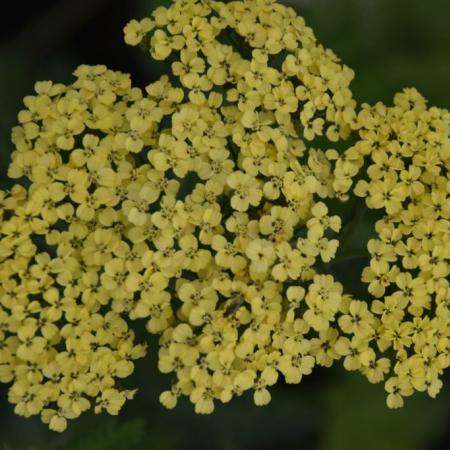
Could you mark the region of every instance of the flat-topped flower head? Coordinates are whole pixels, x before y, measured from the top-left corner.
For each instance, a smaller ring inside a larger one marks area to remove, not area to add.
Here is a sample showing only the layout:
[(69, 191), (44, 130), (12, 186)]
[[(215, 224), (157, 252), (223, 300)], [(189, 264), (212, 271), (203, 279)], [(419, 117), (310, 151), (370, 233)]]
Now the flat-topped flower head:
[[(380, 210), (384, 216), (374, 225), (378, 237), (370, 240), (367, 245), (371, 264), (363, 269), (362, 281), (368, 284), (368, 292), (377, 299), (371, 303), (371, 314), (359, 312), (357, 319), (371, 324), (372, 331), (366, 340), (374, 352), (390, 353), (391, 369), (384, 371), (388, 377), (385, 387), (388, 394), (387, 403), (390, 408), (403, 406), (403, 397), (411, 395), (415, 391), (427, 391), (430, 396), (435, 397), (442, 385), (440, 378), (444, 369), (449, 366), (448, 348), (441, 339), (448, 340), (442, 333), (442, 327), (448, 328), (449, 262), (450, 256), (448, 235), (450, 214), (448, 180), (450, 176), (450, 114), (447, 110), (428, 106), (424, 98), (414, 89), (406, 89), (394, 96), (394, 105), (389, 107), (379, 103), (374, 106), (363, 105), (357, 119), (360, 140), (337, 160), (335, 174), (335, 188), (345, 194), (353, 182), (350, 177), (356, 175), (364, 165), (367, 169), (366, 173), (359, 172), (353, 193), (365, 199), (368, 208)], [(353, 312), (353, 326), (343, 316), (339, 321), (344, 332), (354, 328), (353, 334), (360, 335), (362, 331)], [(365, 368), (363, 372), (372, 381), (374, 373)], [(376, 381), (382, 381), (384, 377), (377, 377)]]
[[(395, 96), (393, 107), (363, 105), (358, 112), (349, 86), (354, 73), (318, 42), (313, 32), (293, 9), (271, 0), (214, 1), (176, 0), (167, 7), (158, 7), (149, 18), (129, 21), (124, 30), (126, 44), (140, 47), (153, 58), (170, 62), (169, 72), (143, 89), (132, 86), (131, 77), (101, 65), (77, 67), (72, 85), (36, 82), (34, 95), (27, 96), (12, 133), (14, 148), (7, 175), (24, 183), (0, 194), (0, 382), (10, 383), (8, 398), (20, 416), (38, 415), (53, 430), (62, 432), (70, 421), (89, 409), (114, 415), (137, 393), (118, 382), (134, 372), (134, 360), (144, 357), (147, 345), (137, 343), (133, 322), (143, 320), (148, 333), (158, 335), (158, 369), (172, 378), (171, 387), (160, 394), (160, 402), (171, 410), (182, 396), (188, 397), (198, 414), (211, 414), (217, 402), (225, 403), (249, 390), (258, 407), (271, 402), (270, 388), (282, 378), (287, 383), (298, 383), (317, 366), (329, 367), (340, 358), (346, 370), (358, 370), (372, 383), (385, 381), (388, 407), (401, 407), (404, 397), (421, 390), (434, 397), (441, 387), (440, 374), (450, 363), (448, 348), (449, 311), (448, 307), (450, 116), (446, 110), (430, 108), (413, 88)], [(385, 215), (375, 225), (376, 238), (367, 241), (370, 262), (361, 273), (372, 301), (353, 298), (329, 271), (339, 249), (342, 222), (336, 200), (346, 201), (352, 195), (365, 198), (367, 207)]]

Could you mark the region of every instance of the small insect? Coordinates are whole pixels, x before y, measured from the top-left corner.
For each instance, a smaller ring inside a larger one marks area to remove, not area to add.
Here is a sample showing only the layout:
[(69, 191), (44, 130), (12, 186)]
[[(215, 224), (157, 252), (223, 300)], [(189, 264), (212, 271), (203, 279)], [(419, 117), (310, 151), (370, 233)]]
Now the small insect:
[(230, 299), (230, 300), (226, 309), (225, 308), (224, 317), (227, 317), (236, 312), (239, 307), (243, 305), (245, 298), (241, 295), (239, 294)]

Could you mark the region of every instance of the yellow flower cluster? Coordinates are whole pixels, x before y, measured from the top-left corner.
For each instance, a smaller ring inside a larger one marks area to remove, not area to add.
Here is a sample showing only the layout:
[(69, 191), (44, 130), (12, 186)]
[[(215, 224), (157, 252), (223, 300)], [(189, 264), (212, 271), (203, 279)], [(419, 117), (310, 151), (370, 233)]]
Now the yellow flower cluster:
[[(306, 147), (305, 142), (324, 135), (331, 142), (348, 137), (355, 118), (355, 104), (348, 86), (353, 76), (352, 70), (339, 64), (333, 53), (318, 44), (311, 30), (293, 10), (272, 1), (206, 2), (174, 1), (170, 8), (159, 7), (149, 18), (131, 21), (125, 28), (125, 41), (131, 45), (142, 45), (156, 59), (171, 59), (172, 81), (183, 89), (185, 100), (172, 116), (171, 128), (161, 132), (157, 147), (149, 150), (148, 159), (160, 176), (183, 177), (190, 171), (195, 173), (195, 188), (181, 198), (174, 193), (161, 197), (161, 210), (147, 216), (127, 216), (138, 226), (154, 225), (165, 232), (162, 240), (153, 242), (168, 255), (160, 262), (152, 258), (162, 271), (160, 296), (140, 300), (130, 317), (150, 317), (147, 327), (150, 332), (161, 333), (159, 367), (163, 373), (176, 372), (176, 382), (159, 397), (165, 406), (174, 408), (180, 395), (188, 395), (198, 413), (211, 413), (216, 399), (225, 402), (247, 390), (253, 389), (255, 404), (262, 405), (270, 401), (268, 386), (275, 384), (280, 372), (288, 383), (298, 383), (316, 363), (328, 366), (339, 356), (333, 347), (339, 334), (331, 326), (343, 300), (342, 287), (332, 276), (317, 273), (316, 262), (328, 262), (334, 257), (339, 241), (329, 238), (340, 230), (340, 217), (328, 215), (327, 206), (320, 199), (334, 197), (331, 165), (323, 151)], [(168, 286), (173, 290), (171, 306), (164, 290)]]
[[(134, 360), (145, 356), (146, 344), (138, 344), (131, 321), (145, 319), (147, 332), (159, 335), (158, 366), (162, 373), (174, 373), (173, 385), (159, 396), (163, 406), (174, 408), (180, 396), (188, 396), (198, 413), (212, 413), (216, 401), (225, 402), (250, 390), (257, 406), (270, 402), (269, 389), (282, 375), (287, 383), (297, 383), (317, 365), (328, 367), (341, 357), (347, 370), (360, 370), (372, 383), (387, 379), (388, 405), (395, 408), (416, 389), (435, 396), (441, 385), (439, 376), (449, 364), (449, 167), (450, 161), (449, 112), (429, 107), (414, 89), (395, 96), (395, 107), (364, 105), (358, 115), (349, 85), (354, 73), (317, 42), (311, 29), (293, 10), (270, 0), (219, 1), (177, 0), (168, 8), (158, 7), (150, 17), (125, 25), (125, 42), (141, 46), (157, 60), (170, 59), (171, 73), (142, 89), (132, 87), (129, 76), (98, 66), (79, 66), (72, 86), (42, 82), (35, 85), (36, 95), (26, 97), (12, 135), (15, 148), (7, 174), (25, 184), (0, 195), (0, 382), (10, 383), (9, 398), (19, 416), (38, 415), (56, 432), (91, 407), (114, 415), (135, 392), (117, 383), (134, 371)], [(374, 302), (353, 300), (325, 269), (337, 252), (341, 218), (329, 211), (328, 199), (345, 199), (364, 166), (368, 176), (358, 182), (353, 193), (366, 199), (368, 208), (384, 210), (385, 216), (375, 224), (379, 237), (368, 242), (371, 263), (362, 274)], [(356, 129), (360, 140), (344, 153), (315, 148), (347, 139)]]
[(245, 136), (256, 133), (259, 141), (272, 142), (278, 152), (286, 152), (292, 141), (297, 142), (299, 136), (311, 141), (317, 136), (326, 136), (332, 143), (348, 136), (355, 118), (355, 104), (349, 86), (354, 75), (352, 70), (340, 64), (333, 52), (318, 43), (312, 31), (293, 9), (270, 0), (248, 0), (223, 3), (219, 1), (175, 0), (169, 8), (158, 7), (151, 16), (140, 21), (132, 20), (124, 29), (126, 42), (131, 45), (141, 45), (147, 48), (154, 59), (161, 60), (172, 58), (171, 69), (173, 75), (185, 90), (193, 109), (199, 110), (213, 99), (215, 109), (223, 102), (222, 113), (227, 120), (238, 122), (242, 130), (233, 134), (233, 140), (238, 146)]
[(358, 196), (364, 197), (368, 208), (381, 210), (383, 217), (375, 223), (377, 238), (369, 240), (370, 265), (363, 270), (362, 279), (368, 286), (368, 291), (376, 299), (370, 303), (370, 313), (365, 307), (364, 316), (358, 311), (352, 312), (355, 345), (363, 349), (361, 359), (378, 354), (388, 356), (392, 363), (392, 370), (385, 384), (388, 406), (394, 408), (403, 406), (403, 397), (411, 395), (415, 391), (425, 391), (434, 398), (442, 386), (440, 375), (450, 364), (450, 289), (449, 284), (450, 264), (450, 111), (434, 107), (428, 108), (424, 99), (415, 89), (406, 89), (394, 97), (394, 106), (388, 107), (378, 102), (375, 106), (363, 105), (357, 119), (360, 140), (339, 157), (334, 153), (329, 157), (337, 157), (334, 186), (341, 195), (346, 195), (359, 171), (364, 168), (353, 192)]
[[(330, 328), (342, 300), (342, 287), (331, 276), (318, 274), (314, 268), (316, 261), (328, 262), (335, 254), (339, 241), (329, 238), (340, 230), (340, 217), (328, 215), (326, 204), (318, 200), (333, 197), (331, 165), (322, 151), (307, 147), (292, 127), (297, 109), (283, 113), (264, 108), (264, 98), (277, 87), (293, 88), (291, 80), (275, 81), (273, 86), (255, 84), (250, 95), (262, 97), (252, 109), (239, 110), (238, 100), (226, 99), (219, 90), (192, 97), (193, 89), (174, 88), (166, 77), (146, 88), (146, 95), (131, 85), (128, 77), (99, 66), (81, 66), (75, 71), (76, 81), (70, 86), (42, 82), (36, 84), (36, 95), (24, 98), (26, 109), (18, 114), (20, 125), (12, 131), (16, 148), (7, 174), (30, 184), (28, 191), (18, 188), (13, 197), (22, 203), (2, 219), (2, 311), (8, 349), (0, 360), (3, 382), (12, 382), (9, 398), (20, 415), (40, 414), (53, 430), (64, 430), (67, 419), (75, 418), (91, 406), (88, 397), (95, 397), (95, 412), (105, 409), (113, 415), (134, 392), (115, 388), (115, 378), (126, 378), (133, 370), (132, 360), (144, 355), (144, 347), (136, 344), (126, 319), (146, 319), (148, 332), (161, 334), (159, 370), (177, 374), (172, 390), (162, 393), (160, 401), (171, 408), (180, 394), (189, 395), (198, 413), (212, 412), (214, 399), (229, 401), (232, 396), (253, 388), (256, 404), (265, 404), (271, 399), (267, 387), (275, 383), (280, 371), (289, 383), (298, 383), (317, 363), (329, 366), (338, 356), (330, 344), (336, 337)], [(348, 125), (341, 121), (332, 100), (325, 105), (342, 135), (348, 132)], [(325, 66), (337, 67), (332, 56), (317, 47)], [(239, 70), (252, 70), (247, 61), (234, 53)], [(343, 70), (331, 86), (345, 84), (348, 73)], [(260, 115), (267, 118), (261, 126), (253, 122)]]
[(93, 404), (96, 414), (104, 409), (111, 414), (117, 414), (126, 399), (132, 398), (135, 391), (121, 388), (116, 381), (131, 374), (134, 367), (133, 360), (145, 356), (145, 345), (135, 343), (135, 334), (128, 326), (124, 313), (134, 295), (123, 288), (125, 270), (138, 270), (143, 267), (140, 256), (148, 248), (143, 244), (134, 244), (124, 240), (122, 214), (117, 207), (124, 197), (136, 198), (137, 177), (144, 177), (133, 166), (134, 159), (130, 156), (141, 136), (129, 126), (134, 119), (133, 109), (142, 102), (140, 89), (132, 89), (129, 77), (100, 66), (80, 66), (75, 73), (76, 81), (70, 86), (46, 82), (36, 83), (36, 95), (24, 98), (26, 109), (19, 113), (20, 126), (13, 129), (13, 141), (16, 146), (8, 172), (10, 177), (25, 179), (29, 190), (17, 185), (10, 192), (1, 194), (0, 259), (0, 381), (10, 383), (9, 401), (15, 405), (15, 413), (27, 417), (40, 414), (43, 421), (56, 431), (65, 430), (68, 419), (76, 418)]
[[(342, 286), (329, 275), (319, 274), (314, 267), (318, 261), (329, 262), (337, 251), (340, 217), (329, 215), (323, 199), (334, 197), (332, 168), (323, 151), (306, 147), (304, 140), (325, 133), (332, 141), (349, 133), (354, 104), (347, 86), (353, 73), (337, 63), (333, 54), (317, 44), (308, 27), (288, 9), (272, 3), (261, 4), (262, 16), (240, 10), (240, 4), (216, 4), (219, 13), (197, 2), (180, 2), (155, 12), (156, 26), (163, 27), (166, 16), (177, 15), (186, 26), (187, 40), (178, 35), (180, 61), (171, 65), (180, 88), (174, 87), (166, 76), (146, 88), (146, 94), (131, 86), (129, 78), (100, 66), (79, 66), (72, 86), (37, 83), (35, 96), (25, 97), (26, 110), (19, 113), (20, 126), (12, 130), (15, 147), (8, 173), (11, 178), (25, 178), (30, 185), (28, 192), (19, 190), (23, 205), (3, 221), (3, 286), (10, 286), (2, 301), (9, 339), (14, 343), (2, 365), (5, 382), (12, 382), (10, 398), (22, 415), (40, 414), (56, 431), (91, 405), (86, 397), (96, 397), (96, 409), (116, 413), (125, 399), (135, 392), (114, 389), (114, 377), (126, 377), (133, 371), (132, 359), (143, 356), (144, 346), (137, 345), (125, 319), (146, 319), (148, 332), (160, 334), (159, 370), (176, 373), (176, 383), (160, 397), (165, 405), (173, 408), (180, 394), (189, 395), (198, 413), (211, 413), (215, 399), (225, 402), (251, 388), (257, 405), (270, 401), (268, 389), (282, 372), (288, 383), (298, 383), (316, 363), (328, 366), (339, 356), (332, 347), (338, 336), (331, 327), (343, 299)], [(214, 37), (232, 25), (244, 45), (253, 45), (256, 53), (250, 61)], [(256, 44), (235, 25), (243, 20), (263, 33)], [(15, 370), (30, 363), (38, 375), (25, 383)], [(285, 52), (280, 68), (270, 67), (268, 56)], [(152, 54), (162, 56), (158, 32), (151, 39)], [(30, 389), (41, 392), (39, 404), (28, 407)], [(16, 289), (23, 295), (21, 315), (15, 316), (16, 300)], [(91, 381), (101, 369), (103, 375), (95, 391)], [(128, 33), (137, 27), (134, 22), (127, 26), (127, 41), (137, 43)], [(25, 255), (19, 253), (11, 233), (22, 243)], [(138, 34), (152, 26), (145, 19)], [(11, 269), (20, 256), (21, 271)], [(22, 341), (32, 350), (23, 352)], [(35, 254), (43, 246), (47, 251)]]

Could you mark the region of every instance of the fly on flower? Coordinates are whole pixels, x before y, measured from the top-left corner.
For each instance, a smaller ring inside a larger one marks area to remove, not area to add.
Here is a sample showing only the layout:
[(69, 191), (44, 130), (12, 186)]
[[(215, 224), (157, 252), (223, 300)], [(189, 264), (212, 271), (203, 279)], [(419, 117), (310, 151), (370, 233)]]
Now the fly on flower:
[(233, 297), (232, 297), (228, 303), (228, 305), (224, 312), (223, 317), (228, 317), (237, 311), (243, 304), (245, 300), (243, 296), (239, 294)]

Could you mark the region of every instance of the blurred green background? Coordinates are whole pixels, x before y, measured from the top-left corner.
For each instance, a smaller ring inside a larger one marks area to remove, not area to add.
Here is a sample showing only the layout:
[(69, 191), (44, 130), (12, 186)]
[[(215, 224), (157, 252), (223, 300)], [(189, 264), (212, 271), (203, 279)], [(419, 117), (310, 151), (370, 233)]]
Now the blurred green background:
[[(349, 373), (337, 366), (331, 370), (317, 370), (297, 386), (279, 385), (273, 392), (273, 399), (269, 406), (262, 408), (255, 407), (250, 396), (245, 396), (227, 405), (220, 405), (212, 416), (196, 416), (187, 400), (173, 411), (167, 411), (158, 404), (157, 397), (170, 381), (156, 371), (156, 342), (152, 342), (148, 358), (140, 361), (129, 385), (142, 387), (134, 400), (127, 404), (118, 418), (88, 414), (70, 424), (68, 431), (61, 435), (49, 432), (39, 419), (24, 419), (13, 415), (13, 406), (8, 404), (6, 386), (0, 386), (0, 450), (204, 450), (270, 450), (274, 449), (341, 450), (445, 450), (450, 448), (450, 393), (448, 381), (435, 401), (419, 393), (407, 400), (405, 408), (391, 412), (385, 406), (385, 395), (381, 385), (371, 386), (358, 374)], [(122, 40), (122, 29), (127, 20), (145, 15), (166, 0), (79, 0), (75, 2), (42, 0), (34, 3), (15, 2), (8, 5), (8, 12), (3, 12), (0, 33), (0, 187), (12, 185), (5, 177), (11, 149), (10, 130), (14, 124), (24, 96), (32, 93), (35, 80), (50, 79), (60, 82), (71, 82), (71, 73), (77, 65), (103, 63), (114, 69), (130, 72), (136, 85), (143, 86), (158, 78), (165, 68), (152, 62), (137, 49), (126, 46)], [(393, 94), (404, 87), (415, 86), (435, 105), (450, 108), (450, 0), (298, 0), (291, 3), (307, 21), (323, 44), (333, 49), (357, 74), (352, 88), (358, 102), (391, 101)], [(356, 292), (360, 290), (356, 265), (336, 268), (340, 277)], [(361, 235), (370, 235), (370, 221), (365, 221), (355, 231)]]

